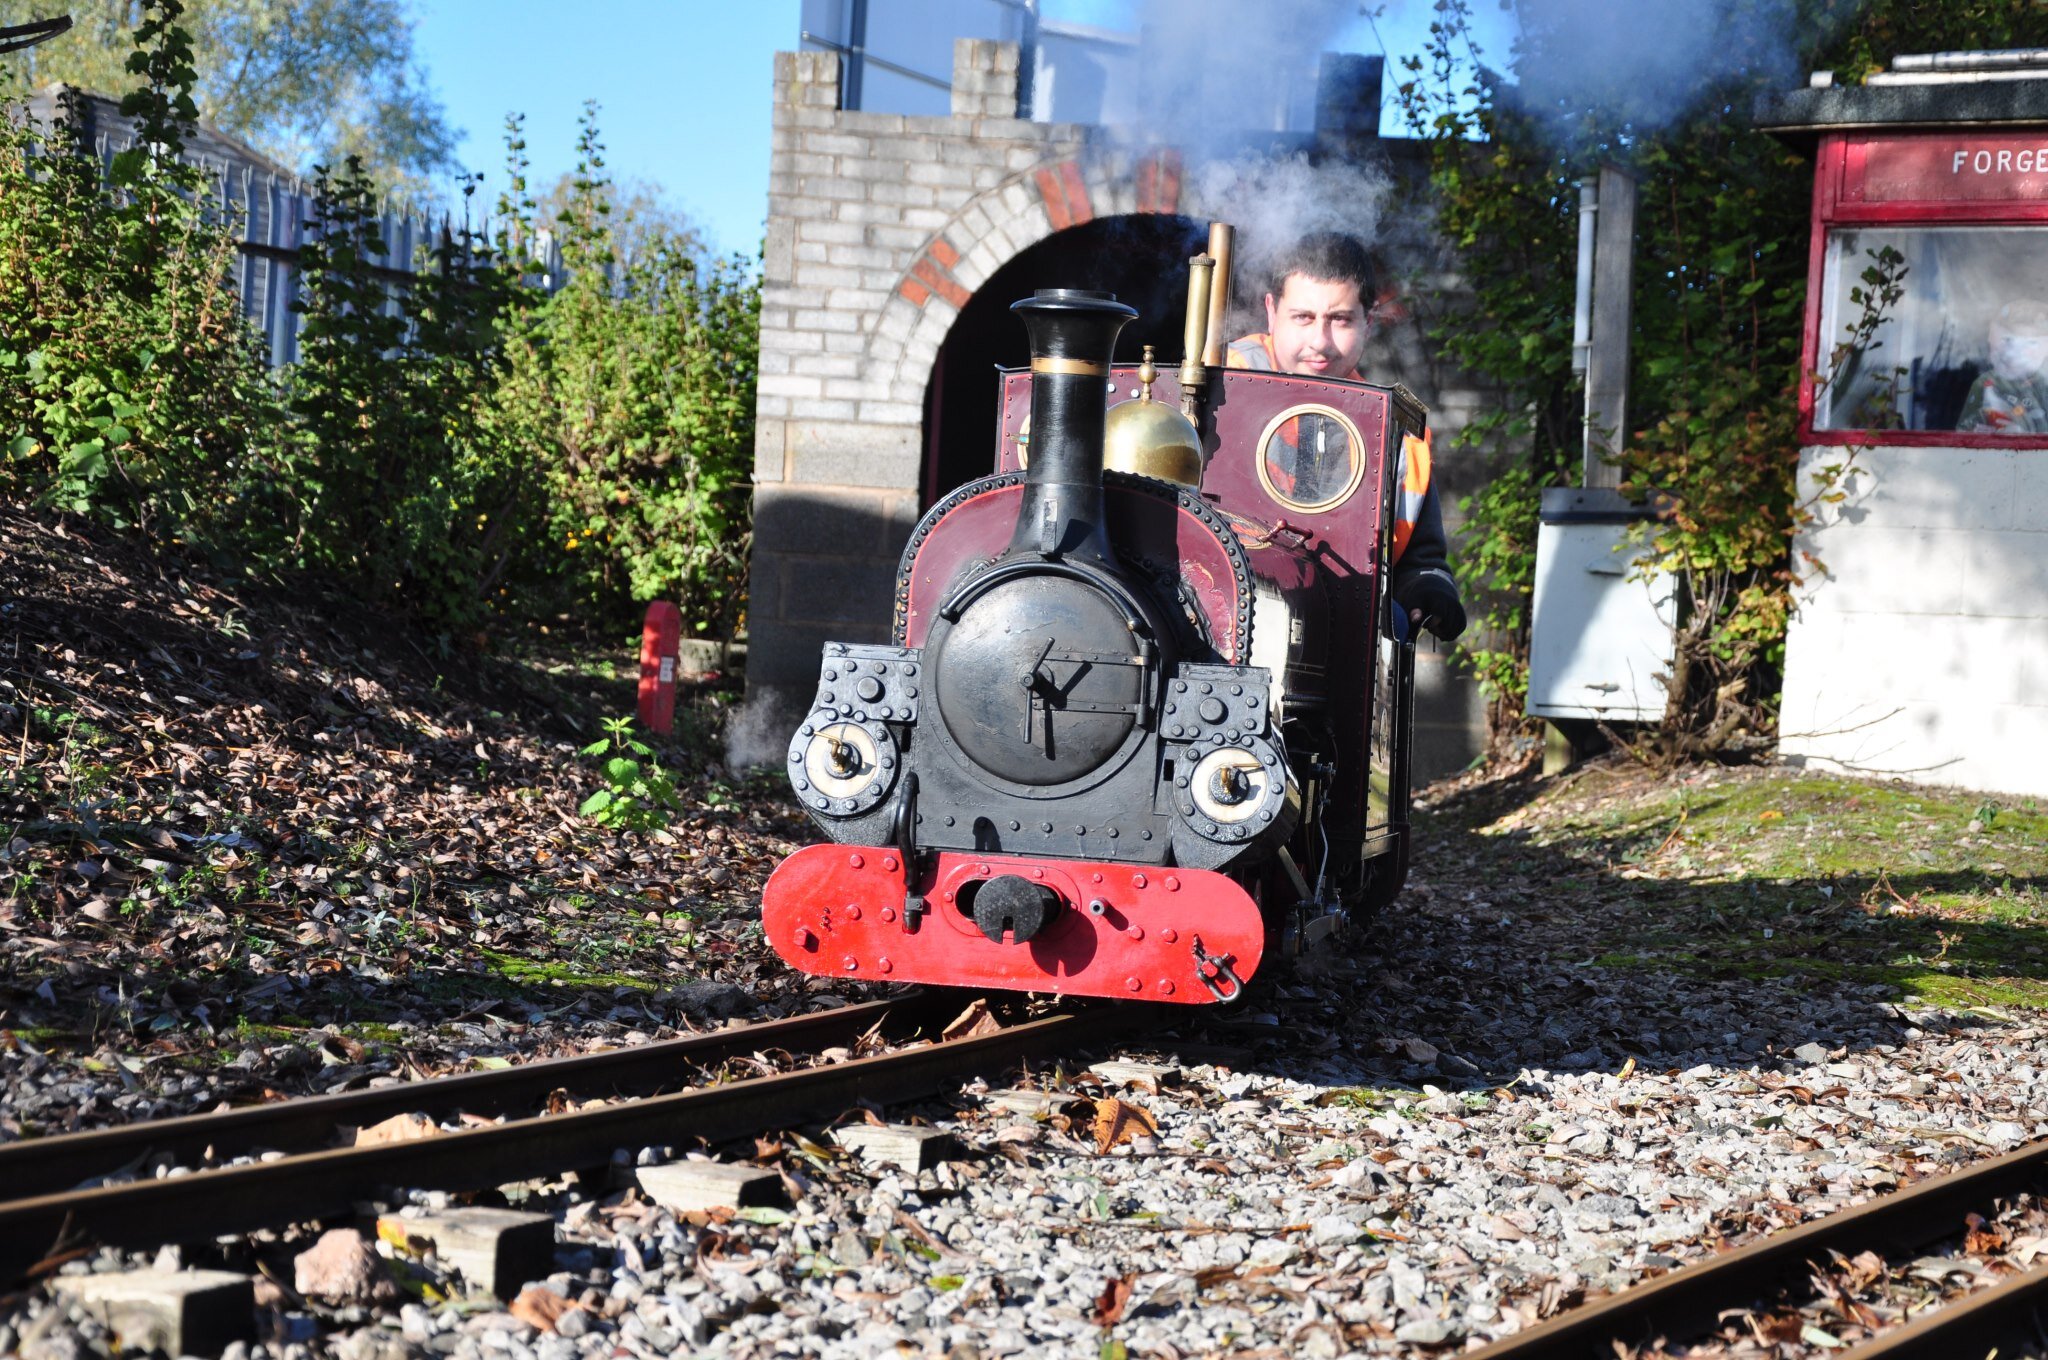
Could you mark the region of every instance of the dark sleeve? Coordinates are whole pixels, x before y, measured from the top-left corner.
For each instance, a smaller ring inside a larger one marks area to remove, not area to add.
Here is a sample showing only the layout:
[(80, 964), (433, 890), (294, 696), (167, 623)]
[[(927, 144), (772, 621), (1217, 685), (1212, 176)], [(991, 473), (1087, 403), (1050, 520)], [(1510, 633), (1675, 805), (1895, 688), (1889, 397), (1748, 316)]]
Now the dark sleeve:
[(1391, 596), (1400, 607), (1421, 610), (1423, 626), (1442, 640), (1453, 641), (1463, 633), (1468, 620), (1447, 562), (1447, 543), (1434, 485), (1426, 494), (1409, 542), (1393, 569)]
[(1393, 588), (1397, 599), (1402, 596), (1404, 588), (1426, 573), (1439, 576), (1455, 595), (1456, 586), (1448, 567), (1448, 548), (1436, 486), (1432, 483), (1424, 498), (1419, 515), (1408, 543), (1393, 567)]

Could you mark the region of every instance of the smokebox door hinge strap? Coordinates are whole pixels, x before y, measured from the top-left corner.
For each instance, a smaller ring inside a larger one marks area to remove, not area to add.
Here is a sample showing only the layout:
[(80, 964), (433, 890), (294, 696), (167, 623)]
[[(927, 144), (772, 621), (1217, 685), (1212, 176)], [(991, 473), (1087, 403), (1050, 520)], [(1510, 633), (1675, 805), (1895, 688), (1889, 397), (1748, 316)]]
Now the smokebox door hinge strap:
[(903, 911), (903, 923), (906, 933), (917, 934), (928, 905), (924, 896), (915, 890), (921, 878), (921, 859), (916, 836), (918, 780), (916, 772), (906, 772), (892, 821), (891, 837), (898, 849), (904, 874), (905, 895)]

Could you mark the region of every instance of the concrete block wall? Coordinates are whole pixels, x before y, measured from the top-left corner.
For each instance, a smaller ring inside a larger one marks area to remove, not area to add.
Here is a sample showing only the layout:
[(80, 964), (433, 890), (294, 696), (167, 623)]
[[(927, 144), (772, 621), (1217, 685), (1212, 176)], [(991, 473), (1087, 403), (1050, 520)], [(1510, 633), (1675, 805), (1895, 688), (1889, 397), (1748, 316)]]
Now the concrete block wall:
[[(1105, 129), (1018, 119), (1018, 46), (982, 40), (956, 42), (951, 117), (935, 118), (841, 110), (839, 57), (827, 52), (778, 53), (774, 70), (773, 152), (764, 278), (755, 470), (755, 528), (750, 609), (749, 714), (733, 741), (736, 762), (777, 761), (814, 688), (823, 641), (886, 641), (896, 560), (919, 512), (923, 406), (931, 367), (952, 323), (977, 288), (1017, 254), (1058, 231), (1111, 215), (1157, 212), (1231, 220), (1235, 204), (1199, 202), (1196, 176), (1173, 149), (1131, 147)], [(1420, 725), (1430, 730), (1422, 770), (1430, 776), (1463, 766), (1479, 748), (1476, 696), (1436, 658), (1425, 657)], [(1433, 403), (1439, 390), (1470, 388), (1436, 367), (1414, 316), (1377, 353), (1385, 372)], [(1447, 277), (1438, 245), (1397, 241), (1397, 271), (1426, 280)], [(1444, 458), (1446, 484), (1473, 480), (1453, 454)], [(1466, 407), (1436, 420), (1442, 449)]]
[[(2048, 585), (2048, 451), (1879, 447), (1858, 452), (1840, 488), (1847, 498), (1827, 505), (1796, 547), (1819, 560), (1789, 634), (1779, 750), (1788, 761), (1823, 768), (2011, 794), (2048, 794)], [(1845, 463), (1844, 449), (1812, 446), (1801, 452), (1801, 482), (1810, 495), (1821, 491), (1822, 470)]]

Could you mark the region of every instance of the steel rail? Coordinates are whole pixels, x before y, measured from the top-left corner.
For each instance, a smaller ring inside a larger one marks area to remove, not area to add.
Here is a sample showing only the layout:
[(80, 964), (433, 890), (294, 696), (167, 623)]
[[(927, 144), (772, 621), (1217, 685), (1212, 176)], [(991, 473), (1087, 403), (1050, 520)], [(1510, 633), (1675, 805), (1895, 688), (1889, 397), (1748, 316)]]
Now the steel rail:
[(949, 1083), (1001, 1069), (1031, 1057), (1089, 1047), (1149, 1020), (1153, 1008), (1121, 1005), (1112, 1010), (1069, 1011), (978, 1038), (962, 1038), (826, 1066), (398, 1143), (306, 1153), (270, 1161), (21, 1200), (0, 1206), (0, 1281), (17, 1280), (48, 1259), (82, 1244), (141, 1249), (271, 1226), (348, 1215), (359, 1201), (381, 1197), (392, 1188), (476, 1189), (607, 1164), (616, 1148), (730, 1139), (777, 1128), (829, 1119), (861, 1102), (888, 1104), (931, 1095)]
[(900, 997), (598, 1053), (565, 1056), (493, 1070), (25, 1140), (0, 1145), (0, 1203), (37, 1196), (127, 1168), (145, 1157), (162, 1156), (185, 1162), (237, 1156), (259, 1150), (307, 1150), (330, 1143), (338, 1126), (365, 1126), (402, 1113), (528, 1115), (556, 1089), (582, 1096), (643, 1093), (686, 1077), (688, 1069), (771, 1048), (812, 1051), (850, 1041), (885, 1019), (931, 1019), (940, 1006), (929, 993), (912, 992)]
[(1962, 1231), (1966, 1213), (1984, 1209), (1997, 1198), (2037, 1188), (2048, 1181), (2048, 1142), (2037, 1141), (1959, 1171), (1923, 1180), (1908, 1188), (1761, 1239), (1561, 1315), (1462, 1355), (1459, 1360), (1612, 1360), (1617, 1347), (1641, 1347), (1662, 1338), (1674, 1341), (1706, 1335), (1717, 1325), (1720, 1313), (1807, 1283), (1810, 1263), (1825, 1264), (1831, 1250), (1850, 1255), (1865, 1249), (1894, 1252), (1911, 1250)]

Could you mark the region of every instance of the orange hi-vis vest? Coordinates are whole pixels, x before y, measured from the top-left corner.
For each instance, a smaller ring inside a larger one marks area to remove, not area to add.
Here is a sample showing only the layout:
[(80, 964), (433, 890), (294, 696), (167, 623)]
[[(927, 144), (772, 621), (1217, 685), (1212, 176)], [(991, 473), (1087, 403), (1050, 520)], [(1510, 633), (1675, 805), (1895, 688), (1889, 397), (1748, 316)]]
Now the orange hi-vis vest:
[[(1430, 487), (1431, 471), (1429, 436), (1426, 430), (1421, 436), (1404, 435), (1397, 470), (1399, 489), (1395, 511), (1395, 521), (1390, 562), (1398, 562), (1412, 537)], [(1226, 367), (1269, 371), (1280, 371), (1269, 333), (1256, 333), (1230, 343), (1226, 349)], [(1363, 377), (1354, 370), (1350, 379), (1364, 381)]]

